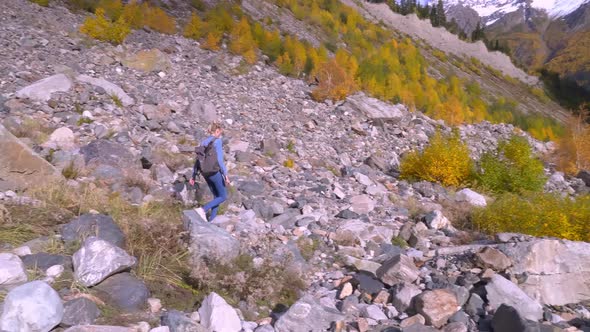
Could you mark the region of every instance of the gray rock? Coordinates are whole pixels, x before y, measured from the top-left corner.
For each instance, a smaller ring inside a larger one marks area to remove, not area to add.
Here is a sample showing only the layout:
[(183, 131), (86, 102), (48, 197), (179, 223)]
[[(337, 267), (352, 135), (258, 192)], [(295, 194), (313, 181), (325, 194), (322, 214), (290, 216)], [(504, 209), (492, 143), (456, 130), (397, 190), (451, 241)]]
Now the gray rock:
[(25, 268), (25, 266), (22, 261), (18, 256), (11, 253), (0, 253), (0, 285), (4, 285), (17, 284), (25, 282), (28, 280), (27, 274)]
[(405, 312), (408, 308), (413, 307), (413, 301), (416, 296), (422, 293), (421, 289), (414, 285), (409, 283), (400, 283), (392, 286), (392, 303), (399, 312)]
[(466, 305), (465, 306), (465, 312), (470, 315), (474, 317), (476, 316), (480, 316), (485, 314), (484, 307), (484, 302), (478, 294), (474, 293), (472, 293)]
[(356, 287), (359, 291), (368, 293), (373, 295), (378, 293), (384, 288), (384, 284), (376, 278), (374, 274), (366, 271), (360, 271), (353, 276), (353, 280), (356, 284)]
[(454, 315), (449, 318), (449, 322), (459, 322), (467, 325), (470, 320), (470, 316), (463, 311), (461, 310), (457, 312)]
[(81, 243), (88, 237), (93, 236), (111, 243), (119, 247), (124, 248), (125, 244), (125, 237), (122, 231), (110, 216), (99, 214), (84, 214), (74, 219), (60, 228), (60, 233), (63, 240), (68, 244), (72, 244), (76, 242)]
[(60, 325), (64, 327), (68, 327), (78, 325), (90, 325), (99, 317), (101, 313), (97, 305), (92, 301), (83, 297), (81, 297), (70, 301), (67, 301), (64, 305), (64, 312), (62, 320)]
[(324, 331), (328, 329), (333, 322), (344, 320), (345, 316), (336, 310), (322, 305), (310, 295), (305, 295), (305, 296), (292, 305), (287, 312), (282, 315), (277, 321), (274, 327), (277, 331), (285, 332), (318, 331)]
[(498, 249), (505, 253), (513, 262), (511, 272), (515, 274), (527, 274), (526, 280), (519, 285), (526, 294), (544, 304), (555, 305), (564, 305), (570, 303), (576, 303), (590, 299), (590, 243), (547, 239), (535, 239), (531, 241), (500, 245)]
[(374, 98), (368, 97), (362, 93), (358, 93), (354, 95), (346, 98), (346, 105), (360, 112), (368, 118), (372, 120), (384, 120), (389, 121), (398, 122), (404, 117), (405, 106), (400, 104), (394, 105), (389, 104)]
[(56, 265), (60, 265), (67, 266), (71, 268), (71, 258), (67, 256), (60, 255), (56, 255), (44, 253), (38, 253), (36, 254), (26, 255), (21, 258), (26, 267), (31, 269), (36, 268), (44, 271), (52, 266)]
[(169, 327), (170, 332), (207, 332), (207, 329), (198, 323), (194, 321), (188, 317), (183, 313), (176, 310), (168, 310), (162, 315), (161, 320), (161, 325)]
[(0, 331), (14, 331), (47, 332), (60, 323), (63, 316), (63, 306), (60, 298), (56, 291), (52, 289), (49, 285), (41, 281), (34, 281), (17, 287), (10, 291), (4, 300), (3, 311), (0, 317)]
[(483, 268), (490, 268), (496, 271), (503, 271), (512, 265), (511, 261), (505, 254), (498, 250), (490, 247), (487, 247), (482, 250), (476, 254), (476, 259), (478, 264)]
[(273, 157), (277, 156), (280, 152), (281, 146), (280, 148), (280, 143), (275, 139), (270, 139), (268, 138), (261, 141), (260, 146), (261, 149), (263, 154), (267, 156)]
[(91, 85), (102, 88), (107, 94), (111, 96), (115, 96), (122, 102), (123, 106), (127, 107), (133, 105), (136, 101), (128, 95), (118, 86), (102, 78), (95, 78), (85, 75), (80, 75), (75, 78), (79, 82), (91, 84)]
[(465, 324), (461, 322), (454, 322), (445, 326), (442, 330), (444, 332), (468, 332), (468, 328), (467, 328), (466, 324)]
[(348, 209), (343, 209), (345, 210), (341, 210), (335, 217), (345, 219), (357, 219), (361, 216), (359, 214)]
[(350, 209), (354, 212), (360, 214), (367, 214), (373, 211), (375, 207), (376, 202), (367, 195), (358, 195), (350, 198), (351, 207)]
[(590, 187), (590, 171), (584, 170), (583, 170), (579, 172), (576, 177), (582, 180), (584, 180), (583, 181), (587, 187)]
[(430, 326), (426, 326), (422, 324), (418, 323), (417, 323), (404, 328), (403, 328), (402, 332), (439, 332), (439, 330), (434, 328)]
[(28, 98), (36, 101), (40, 101), (44, 102), (48, 101), (51, 97), (52, 93), (59, 92), (66, 92), (70, 90), (72, 86), (72, 82), (66, 75), (62, 74), (57, 74), (38, 81), (28, 86), (23, 88), (16, 92), (16, 96), (19, 98)]
[(147, 305), (147, 300), (150, 296), (150, 292), (144, 283), (140, 280), (128, 273), (120, 273), (111, 276), (93, 288), (107, 295), (100, 298), (106, 298), (106, 302), (115, 307), (125, 312), (136, 312), (144, 309)]
[(465, 188), (456, 193), (456, 200), (459, 201), (463, 201), (468, 203), (474, 206), (485, 207), (487, 204), (486, 200), (484, 196), (470, 189), (466, 188)]
[(378, 321), (383, 321), (388, 320), (388, 318), (378, 305), (370, 305), (365, 307), (362, 311), (363, 317), (369, 318)]
[(153, 172), (154, 177), (161, 185), (170, 184), (175, 181), (174, 174), (165, 164), (162, 163), (162, 164), (155, 165), (157, 166), (151, 168)]
[(136, 171), (141, 169), (141, 163), (123, 144), (119, 144), (105, 139), (99, 139), (93, 141), (80, 149), (80, 153), (84, 156), (85, 163), (90, 167), (96, 167), (99, 165), (103, 165), (110, 166), (119, 170), (124, 171), (124, 173)]
[(249, 197), (252, 196), (260, 195), (264, 194), (265, 190), (264, 185), (262, 182), (252, 181), (239, 181), (237, 184), (237, 189), (243, 194)]
[(459, 309), (456, 297), (453, 292), (446, 289), (437, 289), (432, 291), (426, 291), (418, 296), (415, 301), (416, 310), (426, 318), (426, 322), (434, 327), (439, 328), (446, 324), (449, 318)]
[(416, 267), (412, 259), (405, 255), (400, 254), (383, 263), (381, 267), (377, 271), (376, 275), (386, 284), (391, 286), (401, 282), (413, 283), (419, 276), (419, 271)]
[(218, 116), (215, 107), (211, 102), (207, 101), (200, 100), (196, 100), (191, 103), (189, 109), (190, 116), (195, 119), (201, 124), (206, 124), (211, 123), (217, 120)]
[(424, 221), (429, 228), (438, 230), (440, 229), (444, 229), (450, 226), (450, 221), (445, 217), (441, 211), (437, 210), (436, 210), (429, 213), (424, 217)]
[(93, 286), (99, 283), (111, 275), (118, 272), (126, 270), (136, 264), (137, 260), (133, 257), (129, 255), (122, 249), (108, 242), (95, 237), (89, 237), (84, 241), (83, 245), (73, 256), (74, 276), (75, 280), (86, 286)]
[(199, 309), (199, 314), (201, 318), (201, 323), (203, 326), (211, 331), (226, 332), (237, 332), (241, 331), (242, 327), (240, 319), (237, 314), (235, 309), (230, 306), (221, 296), (213, 292), (206, 297)]
[(533, 321), (537, 321), (543, 317), (543, 310), (540, 304), (531, 298), (526, 294), (515, 284), (501, 276), (496, 274), (492, 277), (490, 282), (485, 287), (489, 304), (492, 309), (496, 309), (500, 307), (500, 305), (505, 304), (514, 307), (522, 317)]
[(539, 324), (532, 322), (528, 322), (520, 316), (519, 312), (515, 308), (505, 304), (501, 304), (496, 311), (492, 320), (492, 326), (494, 331), (511, 332), (532, 332), (539, 331)]
[(258, 327), (253, 331), (255, 332), (275, 332), (275, 329), (271, 326), (273, 325), (268, 324), (266, 325), (262, 325)]
[(185, 225), (189, 231), (190, 237), (189, 249), (191, 262), (196, 265), (202, 262), (214, 261), (213, 262), (229, 263), (239, 255), (240, 245), (238, 240), (233, 237), (225, 230), (213, 224), (202, 221), (194, 210), (187, 210), (183, 212)]

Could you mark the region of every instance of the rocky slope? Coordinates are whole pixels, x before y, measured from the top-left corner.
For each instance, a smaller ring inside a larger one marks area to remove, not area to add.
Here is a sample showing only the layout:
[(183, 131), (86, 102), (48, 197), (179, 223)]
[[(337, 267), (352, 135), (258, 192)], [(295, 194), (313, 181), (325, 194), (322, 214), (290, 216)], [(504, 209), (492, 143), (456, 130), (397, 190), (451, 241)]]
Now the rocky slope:
[[(177, 236), (189, 253), (186, 263), (197, 277), (211, 261), (233, 263), (243, 255), (251, 257), (256, 270), (265, 259), (285, 260), (288, 283), (302, 277), (306, 284), (290, 307), (269, 308), (240, 302), (230, 306), (226, 301), (232, 294), (209, 293), (184, 313), (162, 305), (158, 290), (137, 276), (138, 257), (134, 257), (119, 220), (95, 210), (68, 218), (54, 233), (16, 246), (0, 243), (0, 285), (4, 290), (0, 330), (13, 331), (269, 331), (502, 331), (531, 329), (574, 332), (588, 327), (588, 258), (590, 244), (509, 234), (476, 240), (451, 224), (453, 211), (486, 204), (486, 198), (468, 189), (456, 191), (427, 182), (409, 183), (398, 179), (399, 158), (404, 152), (425, 146), (436, 129), (448, 132), (452, 129), (402, 105), (392, 105), (358, 94), (338, 103), (317, 103), (310, 98), (310, 87), (302, 81), (285, 77), (261, 62), (246, 68), (237, 56), (202, 50), (195, 41), (142, 30), (133, 32), (124, 45), (115, 47), (87, 40), (76, 32), (83, 17), (56, 6), (45, 8), (20, 0), (0, 3), (1, 122), (0, 139), (2, 150), (23, 159), (0, 158), (0, 220), (3, 225), (28, 222), (9, 217), (17, 206), (42, 207), (47, 197), (33, 198), (24, 190), (40, 185), (29, 180), (40, 172), (59, 178), (74, 166), (80, 173), (61, 183), (64, 191), (101, 186), (136, 205), (164, 202), (173, 196), (187, 205), (181, 219), (170, 221), (185, 231)], [(193, 145), (204, 136), (206, 126), (216, 119), (225, 125), (226, 158), (232, 180), (230, 204), (224, 214), (210, 223), (203, 222), (190, 207), (195, 203), (182, 179), (190, 173)], [(475, 158), (516, 132), (512, 126), (483, 123), (459, 128)], [(560, 173), (551, 174), (547, 189), (569, 194), (589, 190), (581, 179), (564, 180)], [(526, 137), (538, 153), (549, 151), (553, 145)], [(69, 288), (57, 281), (66, 274), (71, 279)], [(55, 254), (56, 242), (72, 251)], [(125, 325), (113, 318), (128, 317)], [(17, 180), (13, 174), (28, 174)]]

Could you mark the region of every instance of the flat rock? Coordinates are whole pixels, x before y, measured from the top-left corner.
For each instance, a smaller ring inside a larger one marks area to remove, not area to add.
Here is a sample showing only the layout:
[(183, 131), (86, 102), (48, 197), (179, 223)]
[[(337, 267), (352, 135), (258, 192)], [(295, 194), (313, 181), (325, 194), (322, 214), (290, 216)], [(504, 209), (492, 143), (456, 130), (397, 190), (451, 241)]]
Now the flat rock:
[(64, 242), (71, 244), (75, 242), (82, 243), (88, 236), (93, 236), (111, 243), (123, 249), (125, 245), (125, 237), (123, 232), (110, 216), (99, 214), (84, 214), (74, 219), (60, 228), (60, 233)]
[(224, 332), (237, 332), (241, 331), (242, 327), (240, 319), (237, 314), (235, 309), (230, 306), (221, 296), (213, 292), (206, 297), (199, 309), (199, 314), (201, 318), (201, 323), (203, 326), (211, 331)]
[(105, 297), (101, 297), (109, 304), (125, 312), (136, 312), (145, 309), (147, 306), (147, 300), (150, 296), (150, 293), (146, 285), (140, 280), (128, 273), (119, 273), (109, 277), (93, 288), (107, 295)]
[(351, 210), (356, 213), (363, 214), (367, 214), (373, 211), (375, 207), (375, 201), (368, 195), (358, 195), (350, 198), (351, 206)]
[(425, 317), (428, 324), (433, 326), (439, 328), (446, 324), (446, 323), (451, 316), (459, 310), (457, 299), (453, 292), (445, 289), (438, 289), (431, 291), (427, 291), (418, 296), (415, 304), (417, 311)]
[(501, 304), (494, 314), (492, 321), (492, 326), (494, 331), (511, 332), (528, 332), (539, 331), (539, 324), (533, 322), (529, 322), (522, 318), (519, 313), (515, 308), (505, 304)]
[(12, 190), (16, 191), (20, 191), (31, 188), (36, 188), (53, 181), (63, 180), (63, 177), (55, 167), (30, 149), (27, 145), (10, 133), (5, 127), (0, 124), (0, 156), (0, 191)]
[(48, 332), (61, 322), (63, 315), (63, 306), (60, 298), (56, 291), (52, 289), (49, 285), (41, 281), (34, 281), (17, 287), (10, 291), (4, 300), (3, 311), (0, 317), (0, 330), (4, 331), (43, 332)]
[(17, 284), (25, 282), (28, 280), (27, 274), (25, 268), (25, 266), (20, 258), (16, 255), (9, 253), (0, 253), (0, 285), (6, 285)]
[(277, 321), (274, 327), (276, 331), (287, 332), (316, 331), (324, 331), (330, 328), (331, 323), (346, 319), (344, 318), (346, 317), (337, 310), (322, 305), (310, 295), (305, 295), (305, 296), (292, 305), (287, 312), (282, 315)]
[(419, 272), (412, 259), (405, 255), (399, 254), (382, 264), (382, 265), (376, 272), (377, 277), (381, 279), (381, 281), (390, 286), (394, 285), (401, 282), (413, 283), (419, 276)]
[(127, 107), (132, 105), (136, 102), (117, 85), (102, 78), (94, 78), (87, 75), (80, 75), (75, 78), (79, 82), (90, 84), (101, 88), (105, 90), (108, 95), (118, 97), (121, 101), (123, 105)]
[(74, 276), (75, 280), (86, 286), (93, 286), (99, 283), (111, 275), (118, 272), (126, 270), (136, 264), (137, 259), (129, 255), (122, 249), (108, 242), (95, 237), (89, 237), (84, 241), (83, 245), (73, 256)]
[(540, 304), (525, 293), (515, 284), (503, 277), (497, 274), (492, 277), (490, 282), (485, 287), (489, 304), (491, 308), (496, 309), (500, 307), (500, 305), (505, 304), (514, 307), (519, 314), (524, 318), (534, 321), (540, 320), (543, 316), (543, 309)]
[(26, 267), (31, 269), (36, 268), (44, 271), (53, 266), (58, 265), (62, 265), (67, 266), (71, 268), (72, 264), (71, 262), (71, 258), (61, 255), (57, 255), (45, 253), (38, 253), (36, 254), (26, 255), (21, 258)]
[(352, 108), (359, 111), (368, 118), (374, 120), (378, 119), (383, 120), (389, 120), (398, 121), (402, 119), (405, 111), (405, 106), (399, 104), (397, 105), (392, 105), (374, 98), (368, 97), (362, 93), (358, 93), (354, 95), (346, 98), (346, 104)]
[(49, 138), (46, 142), (42, 144), (43, 147), (56, 149), (67, 150), (73, 149), (75, 146), (75, 137), (74, 132), (70, 129), (66, 127), (62, 127), (53, 131)]
[(37, 101), (45, 102), (50, 99), (52, 94), (56, 92), (66, 92), (70, 90), (72, 86), (72, 82), (66, 75), (62, 74), (57, 74), (38, 81), (28, 86), (23, 88), (16, 92), (16, 96), (22, 99), (26, 98), (31, 99)]
[(86, 165), (95, 167), (101, 165), (109, 166), (122, 171), (130, 170), (131, 171), (141, 169), (141, 164), (138, 158), (133, 155), (124, 145), (105, 139), (99, 139), (91, 142), (80, 149), (80, 153), (84, 156), (84, 160)]

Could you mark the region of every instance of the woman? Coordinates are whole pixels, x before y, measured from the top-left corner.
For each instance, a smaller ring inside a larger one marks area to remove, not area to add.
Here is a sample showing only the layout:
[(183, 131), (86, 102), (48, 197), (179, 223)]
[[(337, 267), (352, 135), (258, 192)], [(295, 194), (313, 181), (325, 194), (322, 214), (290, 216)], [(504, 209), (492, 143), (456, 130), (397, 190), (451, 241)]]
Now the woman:
[[(210, 136), (201, 142), (201, 146), (206, 147), (213, 141), (213, 145), (215, 149), (220, 170), (213, 174), (203, 175), (208, 185), (210, 190), (214, 197), (213, 200), (201, 207), (196, 209), (196, 212), (205, 220), (212, 220), (216, 217), (219, 205), (223, 203), (227, 198), (226, 184), (230, 183), (226, 167), (224, 163), (222, 141), (221, 137), (223, 132), (223, 130), (220, 124), (216, 122), (214, 122), (209, 129)], [(192, 177), (190, 181), (190, 185), (194, 185), (196, 176), (198, 172), (198, 163), (195, 163)], [(206, 217), (206, 213), (210, 210), (209, 218)]]

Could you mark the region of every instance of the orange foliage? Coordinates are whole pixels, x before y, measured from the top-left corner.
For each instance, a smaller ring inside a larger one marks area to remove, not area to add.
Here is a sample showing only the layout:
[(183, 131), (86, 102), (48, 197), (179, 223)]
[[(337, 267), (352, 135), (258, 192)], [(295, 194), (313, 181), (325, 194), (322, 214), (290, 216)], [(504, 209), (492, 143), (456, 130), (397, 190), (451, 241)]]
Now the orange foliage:
[(354, 76), (350, 75), (342, 65), (338, 63), (337, 58), (332, 58), (320, 66), (318, 73), (319, 84), (315, 90), (312, 93), (313, 98), (317, 100), (323, 100), (327, 99), (338, 100), (344, 99), (348, 95), (352, 93), (356, 90), (356, 85), (354, 81)]

